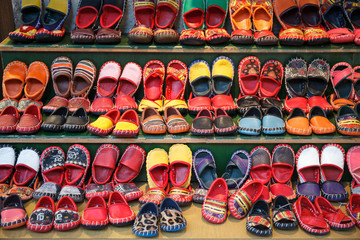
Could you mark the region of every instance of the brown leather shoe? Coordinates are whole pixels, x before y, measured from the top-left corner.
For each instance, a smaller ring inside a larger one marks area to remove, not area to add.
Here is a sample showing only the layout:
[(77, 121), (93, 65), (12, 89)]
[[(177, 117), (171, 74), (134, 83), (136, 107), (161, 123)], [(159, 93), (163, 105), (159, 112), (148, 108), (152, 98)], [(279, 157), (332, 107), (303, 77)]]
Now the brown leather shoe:
[(282, 25), (283, 29), (294, 28), (300, 28), (302, 24), (298, 5), (292, 0), (274, 0), (273, 3), (275, 14), (280, 24)]
[(151, 134), (165, 134), (166, 132), (166, 126), (162, 117), (159, 113), (159, 112), (154, 109), (156, 108), (148, 107), (143, 110), (141, 120), (141, 126), (144, 133)]
[(167, 107), (164, 112), (164, 116), (165, 120), (168, 130), (169, 133), (174, 134), (188, 132), (190, 128), (190, 126), (189, 124), (177, 109), (173, 107)]

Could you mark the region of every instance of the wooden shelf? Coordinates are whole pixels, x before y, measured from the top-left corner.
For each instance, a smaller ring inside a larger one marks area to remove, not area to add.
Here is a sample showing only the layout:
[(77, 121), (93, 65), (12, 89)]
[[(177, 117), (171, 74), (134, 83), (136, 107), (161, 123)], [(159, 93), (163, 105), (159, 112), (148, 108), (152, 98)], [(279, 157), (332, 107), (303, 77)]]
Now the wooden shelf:
[[(176, 240), (193, 239), (215, 239), (219, 240), (224, 239), (259, 239), (261, 238), (248, 232), (245, 227), (246, 219), (238, 220), (229, 215), (224, 224), (212, 224), (207, 222), (201, 215), (201, 204), (194, 203), (190, 206), (182, 208), (183, 214), (187, 221), (187, 226), (183, 231), (173, 233), (160, 231), (158, 238), (163, 239), (172, 239)], [(29, 231), (25, 226), (14, 230), (0, 230), (0, 239), (10, 239), (14, 240), (19, 239), (89, 239), (140, 239), (132, 233), (131, 226), (118, 227), (108, 226), (104, 229), (100, 230), (88, 230), (81, 227), (77, 229), (65, 232), (61, 232), (53, 230), (47, 233), (37, 233)], [(260, 239), (291, 239), (295, 240), (314, 239), (354, 239), (358, 240), (360, 235), (360, 230), (356, 227), (348, 231), (337, 231), (331, 230), (330, 234), (321, 237), (314, 235), (308, 234), (298, 227), (297, 229), (289, 231), (274, 229), (272, 235)], [(24, 205), (29, 216), (37, 204), (33, 200)], [(130, 202), (130, 204), (137, 214), (140, 208), (138, 201)], [(78, 204), (79, 210), (81, 214), (85, 208), (86, 203)], [(142, 183), (140, 189), (145, 190), (146, 184)], [(342, 206), (342, 210), (345, 211), (345, 206)], [(338, 207), (338, 203), (333, 204)]]
[(284, 46), (260, 46), (252, 45), (248, 46), (244, 45), (240, 46), (230, 45), (215, 45), (213, 46), (207, 45), (203, 47), (193, 46), (183, 46), (179, 44), (175, 45), (159, 45), (151, 44), (147, 45), (133, 44), (129, 42), (127, 36), (123, 36), (121, 44), (113, 45), (99, 45), (95, 44), (87, 45), (76, 45), (71, 43), (69, 35), (66, 35), (60, 43), (50, 44), (35, 43), (25, 44), (18, 44), (13, 42), (7, 37), (0, 45), (0, 51), (5, 52), (26, 52), (30, 51), (43, 52), (94, 52), (115, 52), (130, 53), (134, 52), (143, 53), (183, 53), (192, 54), (196, 53), (207, 54), (222, 53), (220, 54), (239, 53), (274, 53), (278, 54), (301, 53), (335, 53), (360, 53), (360, 47), (353, 44), (339, 45), (309, 46), (304, 45), (300, 47)]

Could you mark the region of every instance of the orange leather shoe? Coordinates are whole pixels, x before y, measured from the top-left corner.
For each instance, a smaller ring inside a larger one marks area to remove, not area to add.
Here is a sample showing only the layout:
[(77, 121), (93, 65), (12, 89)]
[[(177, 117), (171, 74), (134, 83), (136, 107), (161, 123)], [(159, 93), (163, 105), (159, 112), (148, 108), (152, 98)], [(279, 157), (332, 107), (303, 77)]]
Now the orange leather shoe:
[(312, 131), (309, 121), (305, 114), (303, 110), (299, 108), (294, 108), (290, 114), (289, 115), (286, 121), (286, 128), (288, 133), (296, 135), (311, 135)]
[(299, 8), (295, 1), (291, 0), (274, 0), (273, 3), (274, 11), (277, 18), (283, 29), (296, 28), (300, 28), (302, 24)]
[(3, 97), (6, 98), (14, 99), (18, 99), (21, 97), (25, 81), (27, 71), (27, 67), (26, 64), (20, 61), (13, 61), (7, 65), (4, 71), (2, 87), (3, 89)]
[(48, 68), (44, 63), (39, 61), (34, 61), (36, 62), (31, 63), (28, 69), (27, 74), (25, 81), (26, 84), (24, 88), (24, 92), (26, 97), (33, 100), (40, 100), (44, 93), (49, 79), (49, 72)]
[(318, 106), (314, 106), (310, 111), (309, 115), (310, 123), (312, 130), (315, 134), (330, 134), (335, 132), (337, 130), (336, 129), (335, 125), (331, 123), (327, 117), (325, 112), (322, 108)]
[(233, 31), (231, 35), (231, 42), (234, 44), (253, 44), (253, 35), (251, 29), (252, 25), (251, 18), (251, 4), (249, 0), (230, 0), (229, 8), (229, 12), (231, 24)]

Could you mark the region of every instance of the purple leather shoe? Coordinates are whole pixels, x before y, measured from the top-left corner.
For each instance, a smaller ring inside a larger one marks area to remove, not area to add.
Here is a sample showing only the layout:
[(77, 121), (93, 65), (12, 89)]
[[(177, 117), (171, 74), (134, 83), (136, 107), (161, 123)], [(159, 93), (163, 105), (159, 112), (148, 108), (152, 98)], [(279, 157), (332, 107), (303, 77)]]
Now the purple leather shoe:
[(227, 184), (229, 189), (239, 189), (247, 179), (249, 175), (252, 164), (251, 158), (247, 152), (243, 150), (238, 150), (233, 153), (233, 154), (229, 162), (226, 167), (225, 172), (222, 176), (225, 180)]

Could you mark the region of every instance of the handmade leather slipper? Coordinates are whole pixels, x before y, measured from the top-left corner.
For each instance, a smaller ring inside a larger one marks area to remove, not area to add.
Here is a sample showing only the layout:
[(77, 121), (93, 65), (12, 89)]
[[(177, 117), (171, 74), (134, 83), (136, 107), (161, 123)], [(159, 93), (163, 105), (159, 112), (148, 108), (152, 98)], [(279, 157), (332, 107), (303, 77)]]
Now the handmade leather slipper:
[(212, 93), (212, 82), (211, 77), (210, 68), (207, 62), (203, 60), (197, 60), (193, 62), (192, 62), (189, 67), (189, 81), (192, 89), (192, 93), (193, 93), (195, 97), (209, 97)]
[(160, 227), (163, 231), (170, 232), (174, 232), (179, 231), (185, 228), (187, 224), (186, 220), (183, 215), (179, 206), (173, 199), (169, 198), (165, 198), (162, 202), (160, 206)]
[(168, 63), (166, 75), (167, 75), (166, 80), (165, 98), (164, 103), (164, 108), (170, 107), (174, 107), (178, 109), (182, 114), (186, 112), (188, 108), (186, 103), (184, 99), (185, 88), (188, 80), (188, 69), (186, 65), (182, 62), (178, 60), (173, 60)]
[(321, 178), (322, 182), (321, 189), (322, 196), (328, 200), (338, 202), (346, 200), (349, 196), (349, 195), (341, 183), (341, 179), (344, 171), (345, 157), (345, 151), (340, 145), (334, 144), (327, 144), (323, 146), (321, 152), (321, 156), (320, 160), (321, 168)]
[(226, 113), (224, 109), (220, 108), (219, 108), (215, 110), (214, 125), (214, 129), (216, 134), (221, 135), (231, 135), (235, 133), (237, 129), (237, 127), (230, 116)]
[(223, 178), (218, 178), (213, 181), (206, 195), (204, 202), (202, 206), (202, 215), (207, 221), (211, 223), (218, 224), (222, 223), (226, 220), (227, 214), (227, 199), (229, 194), (228, 189), (226, 182)]
[(254, 39), (256, 44), (262, 46), (277, 45), (278, 39), (272, 31), (273, 23), (273, 9), (271, 0), (262, 1), (254, 0), (252, 3), (252, 19), (255, 31), (254, 35)]
[(294, 108), (288, 116), (286, 120), (286, 129), (288, 133), (296, 135), (302, 135), (306, 136), (312, 134), (312, 128), (310, 127), (310, 123), (308, 118), (306, 117), (305, 113), (302, 109), (298, 108)]
[(96, 89), (97, 89), (96, 95), (94, 100), (91, 106), (91, 113), (97, 115), (101, 115), (114, 108), (114, 104), (112, 98), (114, 95), (118, 82), (121, 72), (121, 65), (116, 62), (112, 61), (108, 61), (102, 65), (101, 70), (100, 68), (99, 76)]
[(66, 120), (64, 124), (63, 125), (63, 130), (66, 132), (82, 132), (86, 131), (86, 128), (87, 126), (90, 122), (90, 120), (87, 114), (85, 109), (82, 107), (80, 108), (79, 108), (66, 118)]
[(19, 133), (24, 134), (33, 134), (39, 131), (42, 123), (42, 116), (40, 108), (36, 105), (29, 105), (25, 110), (22, 116), (21, 117), (19, 122), (16, 127), (16, 131)]
[(352, 181), (351, 188), (351, 193), (353, 194), (358, 193), (356, 194), (360, 194), (359, 188), (360, 186), (360, 163), (356, 160), (360, 153), (360, 146), (354, 146), (350, 148), (347, 153), (346, 160), (349, 171), (353, 179)]
[(260, 109), (256, 107), (251, 107), (243, 114), (242, 118), (238, 121), (239, 133), (246, 135), (254, 135), (252, 136), (260, 135), (261, 131), (262, 113)]
[(242, 150), (238, 150), (233, 153), (233, 154), (230, 159), (230, 160), (226, 166), (224, 174), (223, 173), (222, 178), (224, 178), (227, 183), (229, 189), (239, 189), (247, 179), (250, 173), (251, 165), (252, 165), (252, 161), (249, 154), (246, 151)]
[(179, 0), (175, 0), (171, 2), (166, 0), (162, 0), (157, 2), (156, 9), (155, 22), (155, 26), (158, 28), (154, 32), (154, 38), (155, 42), (162, 44), (176, 43), (179, 39), (179, 35), (175, 29), (173, 29), (173, 26), (178, 14), (180, 9), (180, 5), (181, 1)]
[(251, 5), (248, 1), (238, 0), (231, 0), (229, 4), (229, 12), (232, 29), (233, 31), (231, 35), (231, 42), (234, 44), (252, 44), (254, 39), (253, 40), (253, 35), (251, 29), (252, 25), (251, 18)]
[(65, 29), (63, 26), (70, 12), (71, 8), (71, 0), (61, 1), (51, 0), (45, 8), (45, 12), (42, 15), (42, 22), (43, 28), (39, 29), (36, 33), (34, 37), (37, 42), (43, 42), (47, 43), (56, 42), (60, 42), (65, 34)]
[(224, 56), (220, 56), (213, 61), (212, 68), (212, 91), (213, 91), (215, 95), (228, 95), (230, 92), (233, 83), (234, 73), (234, 67), (235, 69), (233, 62), (230, 58)]
[(42, 12), (43, 0), (23, 0), (21, 3), (21, 15), (22, 25), (18, 29), (14, 31), (9, 33), (9, 37), (11, 40), (23, 43), (28, 43), (33, 41), (34, 39), (35, 34), (37, 31), (41, 26), (41, 18)]
[(321, 22), (320, 9), (320, 2), (317, 0), (297, 0), (297, 4), (299, 8), (302, 22), (305, 26), (310, 27), (315, 27), (319, 26)]
[(239, 96), (239, 97), (236, 102), (237, 106), (238, 106), (238, 110), (241, 116), (242, 115), (249, 109), (253, 107), (260, 108), (260, 104), (259, 99), (257, 96), (246, 95), (244, 96)]
[(270, 218), (270, 211), (269, 204), (267, 203), (263, 200), (257, 200), (252, 207), (252, 208), (249, 213), (247, 218), (246, 227), (247, 230), (252, 233), (260, 236), (264, 236), (271, 235), (272, 231), (272, 228)]
[(250, 152), (250, 156), (252, 160), (252, 167), (250, 173), (251, 179), (256, 180), (260, 180), (263, 185), (267, 185), (269, 182), (271, 178), (272, 173), (271, 162), (271, 155), (267, 148), (266, 148), (262, 146), (259, 146), (255, 148)]
[(154, 36), (154, 41), (159, 44), (166, 44), (177, 43), (179, 40), (180, 36), (176, 29), (169, 28), (161, 29), (163, 28), (158, 28), (153, 31)]
[(303, 145), (298, 151), (296, 155), (296, 168), (299, 176), (298, 183), (296, 187), (297, 196), (306, 196), (309, 200), (314, 201), (317, 196), (320, 196), (320, 188), (319, 184), (320, 178), (320, 156), (319, 149), (314, 145)]
[(212, 135), (214, 132), (213, 118), (212, 114), (209, 110), (205, 109), (203, 110), (202, 110), (198, 113), (191, 126), (191, 133), (195, 135), (198, 135), (203, 136)]
[(260, 68), (261, 64), (259, 59), (257, 57), (253, 56), (248, 56), (241, 61), (238, 68), (239, 87), (242, 95), (253, 95), (257, 94), (260, 82), (259, 83), (260, 75)]
[(64, 129), (63, 128), (64, 123), (65, 123), (69, 112), (67, 107), (60, 107), (52, 112), (49, 117), (48, 116), (42, 124), (41, 127), (42, 130), (54, 132), (59, 132)]
[(155, 15), (155, 1), (153, 0), (148, 1), (142, 0), (135, 0), (134, 3), (134, 14), (136, 21), (135, 25), (134, 26), (130, 31), (128, 34), (128, 37), (131, 42), (138, 43), (149, 43), (151, 42), (153, 37), (153, 33), (152, 29), (154, 28), (155, 23), (154, 19)]
[(354, 28), (360, 28), (360, 18), (358, 17), (360, 13), (360, 8), (357, 1), (351, 0), (343, 3), (343, 7), (350, 23), (351, 23)]
[(20, 227), (26, 224), (28, 217), (27, 213), (23, 205), (23, 202), (19, 195), (15, 194), (14, 194), (5, 198), (2, 203), (1, 219), (1, 228), (5, 230), (6, 229), (12, 229)]
[(49, 78), (49, 71), (47, 67), (43, 62), (35, 61), (29, 65), (26, 76), (25, 81), (24, 91), (26, 98), (33, 100), (40, 100), (42, 97), (45, 91)]
[(36, 199), (39, 199), (44, 196), (48, 196), (56, 201), (61, 188), (61, 186), (64, 180), (64, 170), (65, 154), (63, 150), (58, 147), (54, 146), (45, 149), (42, 153), (40, 159), (41, 172), (43, 180), (44, 180), (44, 184), (33, 193), (33, 197)]
[(358, 206), (360, 201), (360, 194), (352, 194), (347, 205), (346, 206), (347, 211), (351, 218), (355, 221), (357, 226), (360, 227), (360, 223), (359, 210)]
[(335, 125), (331, 123), (327, 117), (325, 112), (322, 108), (318, 106), (314, 106), (310, 111), (309, 114), (310, 126), (312, 129), (313, 133), (318, 134), (329, 134), (333, 133), (337, 130), (336, 129)]
[(27, 227), (30, 231), (37, 232), (46, 232), (50, 231), (53, 227), (55, 209), (55, 205), (54, 201), (51, 197), (47, 196), (45, 196), (40, 198), (36, 205), (27, 222)]
[(140, 124), (138, 115), (136, 111), (132, 109), (129, 109), (123, 113), (116, 124), (112, 134), (116, 137), (135, 137), (139, 132)]
[(205, 44), (206, 43), (206, 39), (204, 31), (201, 29), (185, 29), (181, 32), (180, 39), (180, 43), (184, 45), (188, 45), (201, 46)]
[(262, 194), (263, 188), (263, 184), (258, 180), (251, 180), (247, 182), (229, 198), (228, 203), (229, 209), (232, 216), (237, 219), (241, 219), (245, 217), (247, 215), (251, 208), (253, 203), (257, 201), (260, 197)]
[(8, 183), (10, 182), (11, 177), (11, 173), (12, 175), (16, 160), (16, 151), (14, 147), (10, 145), (6, 145), (2, 144), (4, 145), (0, 145), (0, 154), (1, 158), (0, 159), (0, 194), (4, 193), (8, 188), (9, 187)]
[(94, 29), (96, 25), (101, 8), (102, 2), (101, 0), (96, 0), (92, 1), (88, 0), (81, 0), (78, 7), (75, 24), (76, 24), (76, 28), (72, 31), (70, 37), (71, 41), (75, 44), (89, 44), (94, 43), (95, 39)]
[(14, 99), (18, 99), (21, 97), (23, 89), (25, 84), (25, 80), (27, 72), (27, 67), (25, 63), (18, 61), (13, 61), (7, 65), (4, 71), (3, 76), (2, 88), (3, 90), (3, 97), (6, 98)]
[(102, 44), (118, 44), (121, 40), (121, 36), (120, 25), (124, 15), (126, 7), (126, 1), (122, 0), (104, 0), (102, 4), (102, 12), (100, 18), (100, 28), (96, 36), (96, 42)]
[(153, 203), (157, 205), (160, 205), (161, 203), (165, 198), (166, 197), (169, 190), (168, 186), (165, 191), (163, 188), (155, 187), (153, 188), (148, 188), (148, 189), (144, 194), (144, 195), (139, 198), (139, 202), (140, 204)]
[(166, 125), (163, 118), (155, 108), (148, 107), (147, 106), (142, 113), (141, 120), (140, 119), (142, 131), (147, 134), (165, 134), (166, 132)]
[(119, 119), (120, 115), (120, 113), (117, 109), (113, 109), (109, 111), (106, 114), (99, 116), (99, 118), (93, 122), (87, 125), (87, 129), (90, 133), (101, 136), (106, 136), (111, 133), (114, 128), (116, 123)]
[(11, 133), (15, 132), (17, 125), (19, 121), (20, 115), (16, 107), (11, 106), (7, 106), (0, 114), (0, 133), (5, 134)]
[(208, 97), (194, 97), (194, 95), (191, 91), (188, 101), (188, 107), (189, 113), (193, 115), (197, 115), (200, 111), (205, 110), (209, 110), (209, 111), (213, 110), (212, 102), (210, 98)]
[[(289, 28), (287, 29), (281, 29), (280, 33), (279, 34), (279, 41), (281, 45), (294, 46), (300, 46), (304, 44), (305, 40), (304, 32), (301, 30), (297, 28)], [(310, 39), (311, 39), (310, 37), (308, 41), (311, 42)]]
[(149, 188), (150, 189), (155, 188), (159, 188), (164, 189), (168, 184), (168, 178), (169, 164), (168, 155), (167, 153), (164, 149), (156, 148), (149, 152), (146, 158), (146, 165), (147, 177)]
[(272, 159), (271, 163), (273, 184), (270, 187), (270, 189), (273, 199), (281, 195), (285, 196), (288, 200), (292, 200), (296, 198), (296, 195), (292, 187), (291, 180), (292, 175), (294, 170), (295, 162), (295, 154), (291, 146), (286, 144), (278, 144), (274, 149), (272, 153)]
[(193, 159), (193, 166), (195, 175), (198, 181), (201, 188), (205, 189), (209, 189), (211, 185), (215, 180), (217, 178), (215, 161), (212, 153), (207, 149), (200, 149), (194, 153)]
[(343, 211), (339, 208), (340, 209), (336, 209), (326, 198), (322, 197), (317, 197), (314, 204), (318, 212), (319, 211), (324, 217), (325, 221), (329, 224), (330, 228), (334, 229), (335, 230), (347, 230), (353, 228), (355, 225), (355, 221), (349, 216), (345, 215)]
[(262, 121), (262, 130), (264, 134), (272, 135), (276, 135), (285, 133), (286, 129), (285, 127), (285, 123), (283, 119), (283, 115), (280, 109), (275, 106), (266, 109)]
[(273, 208), (272, 207), (273, 223), (274, 227), (279, 229), (286, 230), (297, 228), (298, 224), (295, 214), (293, 211), (292, 205), (290, 204), (287, 198), (281, 195), (280, 195), (275, 198)]
[(204, 45), (206, 41), (205, 34), (203, 30), (204, 26), (205, 10), (205, 1), (187, 0), (183, 0), (183, 10), (182, 12), (184, 25), (184, 29), (181, 34), (180, 39), (180, 43), (186, 45)]
[(112, 225), (118, 226), (122, 226), (129, 225), (133, 223), (136, 216), (134, 212), (131, 208), (122, 194), (118, 192), (112, 192), (110, 196), (108, 202), (108, 208), (109, 220)]
[(300, 28), (302, 24), (302, 22), (299, 8), (296, 3), (295, 1), (291, 0), (292, 1), (284, 0), (274, 0), (273, 5), (275, 14), (279, 22), (284, 30), (290, 29), (293, 28)]
[(225, 111), (227, 114), (231, 115), (235, 115), (236, 113), (237, 107), (231, 95), (232, 94), (227, 95), (216, 95), (210, 99), (213, 106), (214, 111), (218, 110), (216, 109), (221, 109)]
[[(138, 236), (143, 237), (154, 237), (158, 235), (159, 233), (159, 228), (158, 224), (159, 220), (159, 213), (158, 206), (155, 204), (150, 202), (143, 205), (137, 215), (133, 226), (132, 229), (133, 233)], [(146, 227), (143, 226), (145, 225)]]
[(355, 136), (359, 136), (360, 134), (360, 121), (359, 117), (355, 112), (350, 106), (345, 105), (339, 108), (337, 115), (335, 119), (335, 121), (338, 132), (344, 135)]
[(77, 228), (80, 223), (80, 215), (78, 211), (78, 209), (74, 201), (70, 197), (66, 196), (65, 196), (58, 201), (56, 208), (54, 225), (54, 229), (58, 231), (64, 231), (71, 230)]
[(125, 110), (132, 109), (137, 110), (138, 107), (134, 99), (134, 95), (138, 89), (141, 82), (142, 74), (142, 68), (137, 64), (133, 62), (128, 62), (125, 66), (123, 70), (122, 74), (119, 79), (118, 87), (116, 92), (115, 103), (115, 108), (119, 109), (120, 112), (127, 111)]
[(193, 194), (194, 192), (190, 185), (189, 186), (188, 188), (175, 187), (171, 187), (167, 196), (167, 197), (172, 199), (180, 206), (186, 206), (190, 205), (193, 199)]
[(105, 184), (105, 183), (109, 182), (110, 179), (117, 163), (120, 153), (120, 151), (118, 147), (112, 144), (102, 144), (98, 149), (94, 158), (92, 165), (92, 179), (96, 184), (101, 185)]
[(191, 175), (192, 164), (193, 162), (192, 153), (189, 147), (183, 144), (175, 144), (170, 147), (169, 152), (169, 169), (170, 167), (169, 175), (170, 181), (173, 186), (187, 189), (190, 185)]
[(82, 216), (81, 217), (81, 225), (86, 228), (91, 229), (100, 229), (105, 227), (109, 222), (108, 212), (107, 205), (104, 199), (100, 196), (93, 196), (88, 202)]
[[(331, 82), (334, 89), (335, 94), (338, 99), (345, 99), (352, 100), (354, 97), (355, 92), (354, 94), (353, 82), (352, 77), (353, 79), (353, 70), (350, 64), (349, 64), (345, 62), (340, 62), (336, 64), (331, 68), (330, 76)], [(335, 110), (336, 110), (340, 107), (338, 107), (334, 106)]]
[(304, 39), (307, 45), (319, 45), (328, 44), (330, 41), (330, 37), (328, 33), (326, 32), (322, 26), (318, 27), (308, 27), (304, 29)]
[[(53, 82), (54, 91), (57, 96), (61, 97), (66, 98), (70, 97), (70, 90), (72, 82), (73, 76), (73, 64), (72, 62), (69, 58), (62, 56), (53, 60), (51, 67), (51, 74)], [(44, 109), (45, 111), (45, 106)]]
[(113, 190), (115, 193), (116, 191), (121, 193), (125, 197), (126, 201), (130, 201), (135, 200), (143, 196), (143, 191), (140, 190), (135, 184), (136, 183), (118, 183), (117, 185), (115, 181), (114, 185)]
[(190, 127), (190, 125), (189, 124), (177, 109), (173, 107), (167, 107), (164, 111), (164, 120), (166, 124), (167, 130), (170, 134), (172, 134), (185, 133), (189, 131)]
[(273, 98), (269, 98), (263, 97), (265, 98), (261, 98), (259, 102), (260, 103), (260, 107), (263, 113), (266, 113), (270, 108), (275, 107), (279, 109), (281, 113), (282, 111), (283, 113), (284, 108), (283, 104), (279, 97)]
[(311, 234), (318, 235), (322, 235), (326, 234), (330, 232), (330, 227), (326, 221), (325, 220), (323, 214), (317, 211), (316, 207), (313, 204), (310, 199), (304, 196), (300, 196), (294, 205), (294, 211), (297, 218), (299, 222), (300, 227), (305, 231)]
[(228, 9), (229, 1), (221, 1), (221, 2), (214, 0), (206, 0), (206, 10), (205, 21), (207, 28), (205, 32), (206, 39), (207, 43), (212, 44), (222, 44), (228, 42), (230, 38), (230, 36), (224, 28), (225, 20), (227, 15)]
[[(81, 60), (77, 65), (75, 69), (73, 81), (71, 85), (70, 91), (72, 96), (75, 97), (79, 97), (86, 98), (88, 95), (92, 87), (95, 80), (96, 74), (96, 68), (94, 64), (91, 61), (87, 60)], [(69, 100), (69, 104), (70, 106), (70, 102)]]
[(140, 172), (145, 161), (145, 159), (146, 155), (145, 150), (138, 146), (133, 144), (130, 144), (125, 150), (121, 158), (115, 171), (113, 176), (113, 180), (117, 183), (127, 183), (132, 181), (137, 177)]
[(284, 74), (284, 70), (282, 65), (279, 61), (273, 60), (268, 60), (263, 66), (261, 71), (259, 89), (259, 96), (264, 97), (277, 97), (278, 92), (279, 92), (282, 85), (282, 82)]

